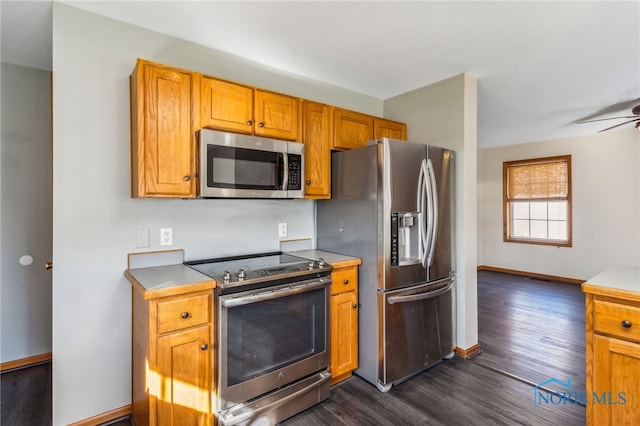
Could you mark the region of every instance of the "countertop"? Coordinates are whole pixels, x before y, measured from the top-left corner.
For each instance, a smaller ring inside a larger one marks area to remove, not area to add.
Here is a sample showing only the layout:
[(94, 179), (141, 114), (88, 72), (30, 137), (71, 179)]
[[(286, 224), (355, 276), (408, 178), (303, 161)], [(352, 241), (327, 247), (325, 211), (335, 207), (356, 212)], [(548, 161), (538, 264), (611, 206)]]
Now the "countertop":
[(137, 290), (142, 291), (145, 299), (149, 299), (157, 297), (161, 297), (199, 290), (213, 289), (216, 285), (215, 280), (189, 267), (182, 264), (173, 264), (175, 265), (158, 266), (126, 270), (125, 275)]
[(331, 265), (335, 268), (354, 266), (362, 264), (360, 258), (319, 250), (303, 250), (299, 251), (286, 252), (289, 254), (312, 260), (317, 260), (321, 258)]
[(640, 299), (640, 267), (634, 266), (619, 266), (607, 270), (595, 276), (582, 284), (583, 291), (589, 293), (613, 296), (617, 296), (635, 299)]

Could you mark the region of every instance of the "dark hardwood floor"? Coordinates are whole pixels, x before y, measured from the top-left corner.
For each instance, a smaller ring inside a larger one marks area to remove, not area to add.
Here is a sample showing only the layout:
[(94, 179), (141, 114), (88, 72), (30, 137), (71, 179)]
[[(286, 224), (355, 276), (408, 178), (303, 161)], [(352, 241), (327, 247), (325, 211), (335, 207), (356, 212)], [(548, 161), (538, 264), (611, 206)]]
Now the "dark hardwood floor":
[[(330, 399), (283, 422), (283, 426), (337, 425), (583, 425), (585, 421), (585, 407), (571, 403), (554, 405), (542, 404), (534, 407), (534, 386), (551, 378), (563, 381), (570, 379), (575, 390), (585, 390), (585, 347), (584, 298), (578, 285), (539, 280), (482, 270), (478, 275), (478, 302), (479, 340), (482, 352), (471, 360), (456, 358), (443, 362), (401, 384), (384, 394), (357, 376), (333, 387)], [(0, 424), (4, 426), (41, 425), (51, 424), (51, 364), (47, 364), (1, 374), (0, 381), (2, 392)], [(126, 426), (133, 424), (131, 419), (121, 419), (111, 425)]]

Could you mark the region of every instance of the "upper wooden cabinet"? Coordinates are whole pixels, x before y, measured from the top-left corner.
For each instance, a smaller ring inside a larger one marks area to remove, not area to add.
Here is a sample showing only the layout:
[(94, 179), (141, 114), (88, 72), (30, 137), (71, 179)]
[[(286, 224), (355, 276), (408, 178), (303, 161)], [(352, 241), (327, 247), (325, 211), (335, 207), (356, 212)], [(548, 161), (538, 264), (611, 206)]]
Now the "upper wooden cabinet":
[(131, 149), (132, 197), (174, 197), (187, 198), (196, 196), (196, 148), (195, 133), (192, 119), (193, 99), (193, 73), (139, 59), (130, 79), (131, 91), (131, 130), (132, 138)]
[(254, 88), (247, 86), (205, 76), (200, 76), (200, 126), (222, 130), (288, 140), (298, 140), (298, 128), (299, 102), (298, 98)]
[(206, 127), (235, 132), (249, 134), (253, 133), (253, 88), (247, 86), (202, 76), (200, 84), (200, 127)]
[(406, 140), (407, 136), (407, 128), (406, 124), (385, 119), (375, 118), (374, 121), (374, 139), (384, 138), (388, 138), (400, 140)]
[(373, 139), (374, 120), (372, 116), (352, 111), (339, 108), (335, 108), (334, 113), (334, 133), (332, 149), (353, 149), (365, 146), (367, 142)]
[(331, 142), (332, 138), (331, 127), (331, 107), (318, 103), (304, 100), (302, 103), (302, 140), (305, 145), (305, 198), (324, 199), (330, 198), (331, 156)]
[(385, 137), (400, 140), (406, 140), (406, 124), (364, 114), (339, 108), (335, 108), (334, 117), (334, 136), (332, 146), (333, 149), (352, 149), (365, 146), (368, 141)]
[(256, 135), (288, 140), (298, 140), (298, 131), (299, 99), (291, 96), (255, 89), (255, 103), (254, 107), (255, 121), (255, 128), (254, 132)]

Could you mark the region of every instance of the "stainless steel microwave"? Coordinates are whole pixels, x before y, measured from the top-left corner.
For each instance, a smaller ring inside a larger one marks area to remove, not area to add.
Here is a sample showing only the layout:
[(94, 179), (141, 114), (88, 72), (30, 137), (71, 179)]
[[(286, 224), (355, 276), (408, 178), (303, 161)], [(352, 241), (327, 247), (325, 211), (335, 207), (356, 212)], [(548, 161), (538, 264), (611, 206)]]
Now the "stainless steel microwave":
[(229, 133), (202, 128), (199, 135), (200, 151), (200, 196), (220, 198), (304, 198), (303, 178), (304, 174), (304, 144), (260, 137)]

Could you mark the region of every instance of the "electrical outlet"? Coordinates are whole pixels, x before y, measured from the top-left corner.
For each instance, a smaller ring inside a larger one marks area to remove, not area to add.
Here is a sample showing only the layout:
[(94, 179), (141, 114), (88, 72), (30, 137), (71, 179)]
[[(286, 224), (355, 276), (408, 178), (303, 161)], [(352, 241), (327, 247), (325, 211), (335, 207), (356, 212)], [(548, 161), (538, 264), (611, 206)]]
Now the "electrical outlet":
[(279, 223), (278, 226), (278, 234), (279, 238), (282, 238), (287, 237), (287, 224), (286, 222), (284, 223)]
[(169, 246), (173, 244), (173, 229), (171, 228), (161, 228), (160, 231), (160, 245), (163, 246)]

